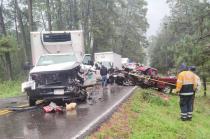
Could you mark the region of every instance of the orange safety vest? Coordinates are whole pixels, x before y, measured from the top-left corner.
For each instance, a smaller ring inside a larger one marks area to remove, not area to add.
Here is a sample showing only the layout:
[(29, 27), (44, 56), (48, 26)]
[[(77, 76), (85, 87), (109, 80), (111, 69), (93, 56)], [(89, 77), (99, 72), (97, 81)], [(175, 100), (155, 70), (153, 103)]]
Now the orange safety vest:
[(193, 95), (197, 87), (197, 75), (195, 74), (191, 71), (182, 71), (182, 72), (178, 74), (176, 86), (176, 91), (179, 92), (180, 95)]

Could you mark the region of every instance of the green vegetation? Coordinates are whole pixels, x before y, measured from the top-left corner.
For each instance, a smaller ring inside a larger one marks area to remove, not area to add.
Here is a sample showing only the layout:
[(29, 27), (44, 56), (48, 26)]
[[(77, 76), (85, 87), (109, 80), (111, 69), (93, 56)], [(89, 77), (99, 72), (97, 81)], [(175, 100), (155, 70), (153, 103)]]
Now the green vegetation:
[[(92, 54), (96, 52), (113, 51), (120, 54), (124, 57), (128, 57), (134, 61), (143, 62), (145, 55), (143, 48), (148, 45), (146, 37), (146, 33), (148, 26), (146, 17), (147, 9), (147, 4), (145, 0), (71, 0), (2, 0), (0, 8), (0, 81), (12, 80), (16, 80), (14, 76), (22, 72), (22, 65), (27, 61), (31, 61), (30, 38), (30, 31), (36, 31), (39, 29), (48, 31), (61, 30), (78, 30), (82, 29), (84, 32), (84, 41), (86, 53)], [(14, 52), (10, 49), (14, 47)], [(11, 43), (13, 39), (15, 44)]]
[(181, 63), (185, 63), (190, 66), (193, 65), (198, 67), (199, 75), (203, 78), (208, 78), (210, 75), (210, 49), (209, 45), (210, 37), (210, 17), (209, 19), (210, 10), (209, 9), (210, 5), (209, 1), (205, 0), (166, 0), (171, 10), (171, 14), (165, 18), (160, 29), (159, 33), (151, 38), (150, 43), (151, 66), (158, 68), (161, 71), (165, 73), (166, 71), (171, 70), (175, 71), (179, 67)]
[(21, 81), (6, 81), (2, 83), (0, 83), (0, 98), (2, 98), (13, 97), (22, 95), (21, 90)]
[(94, 139), (95, 138), (117, 138), (148, 139), (155, 138), (166, 139), (203, 139), (210, 138), (210, 98), (206, 97), (196, 96), (195, 107), (192, 121), (182, 122), (179, 118), (179, 98), (174, 95), (169, 97), (169, 99), (163, 99), (166, 97), (153, 90), (149, 90), (137, 89), (132, 97), (125, 103), (119, 108), (117, 112), (113, 114), (112, 118), (101, 126), (97, 131), (88, 138)]

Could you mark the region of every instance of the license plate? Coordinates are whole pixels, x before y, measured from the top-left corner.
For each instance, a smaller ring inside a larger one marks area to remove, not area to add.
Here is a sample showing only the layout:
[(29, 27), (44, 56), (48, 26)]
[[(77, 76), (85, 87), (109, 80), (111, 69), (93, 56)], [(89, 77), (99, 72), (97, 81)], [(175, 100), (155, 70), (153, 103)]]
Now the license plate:
[(54, 95), (63, 95), (64, 93), (64, 89), (55, 89), (54, 91)]

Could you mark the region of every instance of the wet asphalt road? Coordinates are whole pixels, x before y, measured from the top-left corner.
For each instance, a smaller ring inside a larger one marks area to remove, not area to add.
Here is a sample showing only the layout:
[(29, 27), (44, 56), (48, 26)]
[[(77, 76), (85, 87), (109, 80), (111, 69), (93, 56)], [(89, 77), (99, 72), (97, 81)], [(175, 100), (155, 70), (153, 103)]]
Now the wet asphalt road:
[(27, 96), (25, 95), (22, 96), (9, 98), (4, 99), (0, 99), (0, 109), (6, 108), (12, 106), (16, 105), (15, 106), (26, 104), (28, 103), (27, 98)]
[(0, 117), (0, 138), (3, 139), (69, 139), (73, 137), (79, 133), (85, 127), (93, 121), (99, 116), (107, 110), (129, 92), (133, 87), (108, 86), (108, 89), (97, 88), (92, 90), (91, 96), (93, 99), (87, 101), (87, 103), (79, 104), (76, 110), (70, 112), (58, 113), (44, 113), (42, 109), (38, 109), (22, 112), (14, 112)]

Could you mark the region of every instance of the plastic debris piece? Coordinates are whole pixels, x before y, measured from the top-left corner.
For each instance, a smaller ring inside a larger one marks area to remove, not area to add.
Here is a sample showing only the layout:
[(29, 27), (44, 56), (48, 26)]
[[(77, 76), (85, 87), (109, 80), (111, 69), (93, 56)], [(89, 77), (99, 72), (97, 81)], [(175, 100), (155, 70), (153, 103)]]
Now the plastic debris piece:
[(55, 111), (58, 112), (63, 112), (63, 111), (62, 107), (58, 106), (57, 106)]
[(61, 106), (57, 106), (55, 103), (51, 102), (48, 106), (44, 106), (43, 108), (44, 112), (48, 113), (53, 112), (63, 112), (63, 110)]
[(50, 112), (54, 112), (54, 110), (51, 106), (47, 105), (49, 106), (44, 106), (43, 108), (44, 112), (49, 113)]
[(71, 111), (75, 109), (76, 109), (77, 104), (76, 103), (72, 103), (68, 104), (66, 102), (66, 111)]

